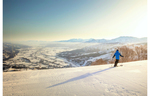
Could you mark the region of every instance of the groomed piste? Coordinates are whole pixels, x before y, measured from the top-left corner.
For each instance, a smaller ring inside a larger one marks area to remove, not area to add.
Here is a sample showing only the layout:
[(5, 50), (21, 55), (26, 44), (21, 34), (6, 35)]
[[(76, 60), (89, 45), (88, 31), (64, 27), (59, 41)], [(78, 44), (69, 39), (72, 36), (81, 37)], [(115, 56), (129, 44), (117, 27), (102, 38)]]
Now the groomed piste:
[(124, 66), (116, 67), (114, 68), (112, 64), (93, 66), (79, 67), (69, 68), (59, 69), (39, 70), (35, 70), (11, 72), (3, 72), (3, 96), (147, 96), (147, 60), (143, 60), (145, 61), (139, 61), (123, 63), (119, 63), (118, 65), (122, 65)]

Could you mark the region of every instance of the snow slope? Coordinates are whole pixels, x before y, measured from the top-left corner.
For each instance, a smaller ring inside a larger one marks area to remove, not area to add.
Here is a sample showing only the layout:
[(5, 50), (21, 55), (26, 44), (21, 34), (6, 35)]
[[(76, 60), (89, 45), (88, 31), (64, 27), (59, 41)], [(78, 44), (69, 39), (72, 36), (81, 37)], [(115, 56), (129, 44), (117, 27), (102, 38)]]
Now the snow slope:
[(147, 60), (143, 61), (140, 61), (124, 63), (118, 63), (124, 66), (120, 67), (110, 67), (113, 65), (107, 65), (89, 66), (83, 67), (69, 68), (60, 69), (38, 70), (33, 71), (11, 72), (7, 72), (3, 73), (3, 95), (6, 96), (147, 96)]

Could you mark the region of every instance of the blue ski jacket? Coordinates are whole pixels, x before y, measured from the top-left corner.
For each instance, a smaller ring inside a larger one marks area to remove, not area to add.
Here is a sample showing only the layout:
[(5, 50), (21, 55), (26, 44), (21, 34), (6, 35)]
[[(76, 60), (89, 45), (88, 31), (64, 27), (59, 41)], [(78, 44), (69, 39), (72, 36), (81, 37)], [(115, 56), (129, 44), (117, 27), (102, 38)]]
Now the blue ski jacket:
[(120, 56), (123, 57), (119, 52), (118, 50), (117, 50), (114, 55), (113, 58), (116, 56), (116, 59), (119, 60), (120, 58), (119, 59)]

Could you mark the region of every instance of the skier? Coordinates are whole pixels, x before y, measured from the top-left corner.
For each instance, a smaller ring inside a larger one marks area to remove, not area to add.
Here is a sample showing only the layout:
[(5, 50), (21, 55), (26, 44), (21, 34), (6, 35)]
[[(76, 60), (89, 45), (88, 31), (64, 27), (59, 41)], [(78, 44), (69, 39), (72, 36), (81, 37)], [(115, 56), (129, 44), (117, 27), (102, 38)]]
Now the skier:
[(116, 67), (119, 61), (119, 57), (122, 56), (120, 57), (125, 57), (123, 56), (119, 53), (118, 49), (117, 49), (113, 57), (112, 57), (113, 59), (116, 55), (116, 60), (114, 66), (115, 67)]

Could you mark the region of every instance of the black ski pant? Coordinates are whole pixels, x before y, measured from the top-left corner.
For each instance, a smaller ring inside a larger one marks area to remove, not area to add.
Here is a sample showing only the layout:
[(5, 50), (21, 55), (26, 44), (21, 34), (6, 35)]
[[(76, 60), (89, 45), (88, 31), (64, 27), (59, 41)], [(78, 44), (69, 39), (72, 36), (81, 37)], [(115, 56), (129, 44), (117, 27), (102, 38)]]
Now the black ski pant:
[(119, 61), (117, 58), (114, 65), (114, 67), (116, 67)]

